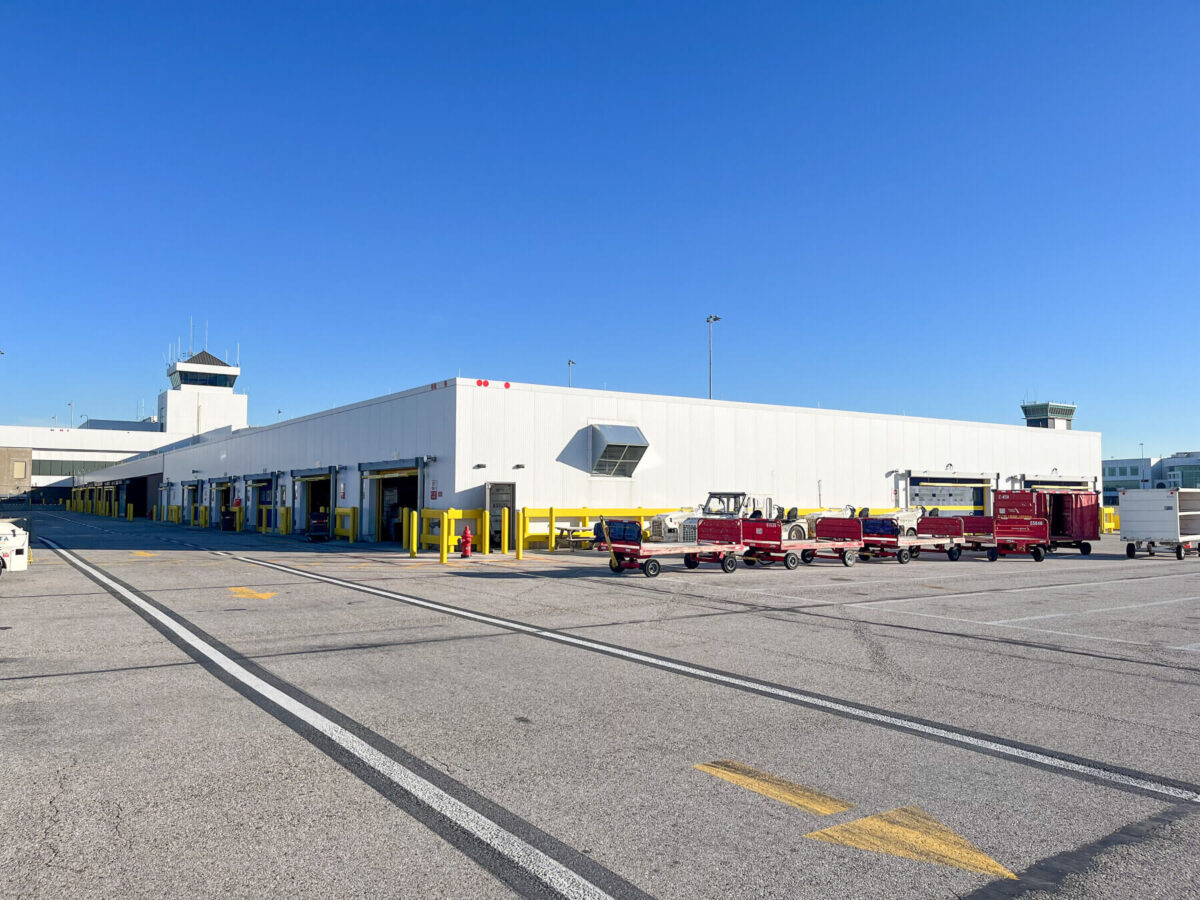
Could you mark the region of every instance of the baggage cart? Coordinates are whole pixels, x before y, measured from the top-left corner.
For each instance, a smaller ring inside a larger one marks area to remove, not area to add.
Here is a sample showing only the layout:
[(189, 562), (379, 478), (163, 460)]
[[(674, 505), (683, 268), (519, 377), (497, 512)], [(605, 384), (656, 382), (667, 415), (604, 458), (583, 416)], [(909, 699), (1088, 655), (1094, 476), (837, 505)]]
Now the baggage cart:
[(985, 553), (988, 561), (996, 561), (1001, 556), (1029, 554), (1037, 563), (1043, 561), (1049, 548), (1049, 523), (1045, 519), (1029, 516), (1014, 515), (1001, 517), (985, 516), (963, 516), (923, 519), (922, 528), (931, 535), (942, 535), (959, 538), (962, 543), (962, 549)]
[[(962, 543), (961, 531), (956, 534), (930, 534), (928, 523), (945, 521), (940, 517), (922, 517), (917, 524), (917, 533), (916, 537), (901, 534), (898, 524), (890, 518), (875, 518), (859, 519), (863, 524), (863, 547), (859, 554), (859, 559), (866, 560), (873, 558), (895, 558), (899, 564), (907, 564), (911, 559), (918, 558), (924, 549), (945, 552), (949, 561), (956, 561), (961, 557)], [(942, 531), (958, 529), (943, 528)]]
[(654, 578), (661, 572), (661, 559), (681, 556), (686, 568), (693, 569), (704, 563), (719, 564), (724, 572), (731, 573), (737, 569), (738, 557), (748, 549), (741, 539), (741, 523), (748, 520), (732, 519), (701, 519), (697, 524), (697, 543), (662, 543), (645, 541), (640, 523), (635, 520), (620, 520), (608, 521), (601, 519), (606, 543), (610, 558), (609, 567), (616, 575), (631, 569), (640, 568), (646, 577)]
[(1092, 542), (1098, 541), (1100, 536), (1100, 495), (1093, 491), (1061, 489), (1038, 489), (1015, 491), (996, 491), (993, 500), (993, 513), (998, 518), (1012, 516), (1029, 516), (1046, 519), (1050, 526), (1050, 551), (1053, 552), (1063, 547), (1076, 547), (1082, 555), (1089, 555), (1093, 550)]
[(827, 517), (817, 520), (814, 538), (792, 541), (784, 536), (787, 526), (780, 522), (768, 520), (746, 520), (742, 526), (742, 540), (748, 547), (743, 557), (743, 563), (748, 566), (773, 564), (781, 561), (787, 569), (794, 570), (801, 563), (810, 564), (817, 558), (838, 559), (845, 566), (852, 566), (857, 560), (858, 553), (863, 545), (862, 525), (859, 519)]
[(1168, 489), (1120, 490), (1121, 541), (1126, 542), (1126, 556), (1134, 559), (1139, 550), (1145, 550), (1148, 555), (1155, 555), (1158, 549), (1165, 549), (1181, 560), (1191, 551), (1200, 552), (1200, 489)]

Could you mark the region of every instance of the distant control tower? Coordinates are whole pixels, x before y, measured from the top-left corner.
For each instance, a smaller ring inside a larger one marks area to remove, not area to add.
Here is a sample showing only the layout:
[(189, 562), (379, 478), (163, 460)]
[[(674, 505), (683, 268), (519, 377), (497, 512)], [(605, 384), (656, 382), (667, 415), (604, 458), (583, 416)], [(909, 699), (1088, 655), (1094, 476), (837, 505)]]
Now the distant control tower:
[(1046, 428), (1060, 430), (1072, 430), (1073, 417), (1077, 409), (1076, 405), (1052, 402), (1036, 402), (1022, 405), (1022, 411), (1028, 427)]
[(200, 351), (186, 360), (172, 363), (167, 372), (172, 387), (158, 395), (158, 415), (164, 431), (179, 434), (197, 434), (227, 427), (238, 429), (248, 427), (248, 395), (234, 393), (234, 385), (240, 374), (240, 367), (229, 365), (206, 351)]

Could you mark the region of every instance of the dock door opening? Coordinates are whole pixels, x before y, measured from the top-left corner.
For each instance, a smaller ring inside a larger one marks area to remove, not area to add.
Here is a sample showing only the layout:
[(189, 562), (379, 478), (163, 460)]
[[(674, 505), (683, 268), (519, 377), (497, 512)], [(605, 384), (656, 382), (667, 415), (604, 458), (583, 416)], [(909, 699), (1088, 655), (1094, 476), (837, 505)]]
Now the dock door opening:
[(375, 534), (377, 541), (402, 542), (404, 529), (402, 514), (405, 509), (416, 509), (419, 501), (417, 469), (406, 469), (396, 471), (372, 473), (369, 477), (374, 484)]
[(995, 479), (985, 476), (957, 476), (949, 473), (919, 474), (914, 473), (909, 476), (909, 506), (922, 506), (929, 510), (937, 509), (941, 515), (986, 515), (990, 504), (990, 491), (995, 490)]
[(332, 499), (331, 483), (330, 476), (326, 475), (313, 478), (301, 478), (304, 496), (304, 503), (303, 508), (305, 512), (304, 529), (308, 531), (312, 514), (322, 512), (332, 515), (331, 503)]

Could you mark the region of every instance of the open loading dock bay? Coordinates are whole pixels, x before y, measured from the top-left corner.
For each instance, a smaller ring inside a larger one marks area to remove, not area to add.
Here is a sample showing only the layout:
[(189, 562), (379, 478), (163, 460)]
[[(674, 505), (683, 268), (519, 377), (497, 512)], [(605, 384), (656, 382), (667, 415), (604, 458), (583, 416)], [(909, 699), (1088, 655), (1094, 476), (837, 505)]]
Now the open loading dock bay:
[(659, 579), (613, 579), (603, 553), (492, 555), (440, 566), (381, 545), (330, 545), (59, 513), (37, 513), (34, 566), (0, 585), (0, 832), (0, 894), (81, 896), (214, 894), (331, 896), (830, 897), (1196, 896), (1200, 832), (1200, 561), (1162, 556), (1129, 560), (1116, 536), (1102, 537), (1091, 556), (1055, 553), (1040, 565), (922, 557), (920, 565), (746, 569), (731, 579), (715, 567), (665, 571)]

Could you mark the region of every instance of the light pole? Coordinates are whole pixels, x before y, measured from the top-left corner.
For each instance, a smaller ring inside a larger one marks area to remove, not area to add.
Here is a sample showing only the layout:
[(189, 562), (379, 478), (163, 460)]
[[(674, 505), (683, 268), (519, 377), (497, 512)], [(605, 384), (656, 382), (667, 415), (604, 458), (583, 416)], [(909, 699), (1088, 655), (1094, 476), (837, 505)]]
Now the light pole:
[(1140, 456), (1139, 461), (1139, 486), (1147, 482), (1148, 479), (1142, 478), (1142, 468), (1145, 460), (1144, 453), (1144, 442), (1139, 442), (1139, 452)]
[(572, 372), (573, 366), (577, 364), (574, 360), (568, 359), (568, 386), (572, 388)]
[(706, 319), (709, 329), (709, 386), (708, 397), (712, 400), (712, 329), (713, 323), (720, 321), (720, 317), (716, 315), (709, 315)]

